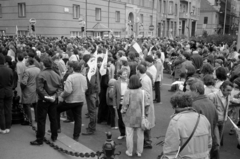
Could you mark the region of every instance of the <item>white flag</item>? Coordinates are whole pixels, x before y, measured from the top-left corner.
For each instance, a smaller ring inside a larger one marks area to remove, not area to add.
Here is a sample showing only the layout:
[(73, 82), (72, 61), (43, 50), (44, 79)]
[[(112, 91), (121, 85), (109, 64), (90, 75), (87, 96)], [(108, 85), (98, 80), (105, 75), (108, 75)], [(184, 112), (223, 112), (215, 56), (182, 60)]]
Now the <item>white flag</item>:
[(150, 51), (149, 49), (148, 55), (149, 55), (153, 54), (151, 52), (154, 46), (151, 46)]
[(236, 124), (232, 121), (230, 117), (228, 117), (229, 120), (235, 129), (240, 131), (240, 130)]
[(107, 68), (106, 70), (108, 58), (108, 50), (106, 50), (106, 54), (105, 55), (101, 66), (100, 71), (101, 76), (105, 75), (107, 72)]
[(16, 24), (16, 34), (18, 37), (18, 26)]
[(132, 47), (134, 48), (139, 55), (141, 59), (142, 58), (143, 60), (144, 56), (144, 55), (141, 48), (137, 42), (135, 42)]
[(90, 81), (92, 76), (96, 74), (97, 66), (97, 55), (98, 47), (97, 45), (96, 50), (92, 58), (90, 59), (89, 59), (88, 63), (87, 63), (89, 67), (89, 71), (88, 72), (87, 77), (89, 80)]
[(137, 42), (136, 41), (133, 45), (133, 47), (139, 54), (142, 53), (142, 49), (141, 48)]

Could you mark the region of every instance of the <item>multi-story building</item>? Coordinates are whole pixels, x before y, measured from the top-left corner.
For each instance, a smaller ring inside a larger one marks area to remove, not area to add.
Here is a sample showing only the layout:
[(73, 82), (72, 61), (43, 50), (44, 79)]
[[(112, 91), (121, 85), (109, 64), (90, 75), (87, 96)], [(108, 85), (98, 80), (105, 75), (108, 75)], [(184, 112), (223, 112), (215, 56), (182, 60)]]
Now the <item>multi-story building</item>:
[(179, 23), (179, 29), (181, 34), (179, 35), (183, 35), (194, 36), (196, 35), (197, 24), (200, 16), (200, 8), (201, 0), (180, 0), (180, 6)]
[(229, 34), (234, 35), (236, 35), (238, 30), (239, 20), (239, 2), (236, 0), (232, 0), (231, 3), (230, 19)]
[(239, 4), (238, 0), (202, 0), (201, 3), (201, 14), (198, 27), (198, 34), (202, 34), (204, 32), (202, 31), (207, 31), (208, 34), (232, 34), (236, 35), (237, 28), (238, 24), (239, 14)]
[(178, 34), (178, 29), (177, 29), (179, 17), (179, 5), (178, 1), (172, 0), (158, 0), (157, 3), (157, 12), (158, 16), (157, 20), (158, 26), (157, 24), (158, 30), (158, 36), (160, 37), (164, 37), (177, 36)]
[[(5, 1), (0, 1), (0, 34), (14, 35), (18, 27), (18, 34), (27, 34), (32, 31), (38, 35), (49, 36), (92, 36), (107, 36), (111, 33), (118, 37), (122, 37), (134, 35), (136, 36), (140, 35), (149, 36), (156, 36), (156, 21), (157, 17), (156, 10), (156, 0), (9, 0)], [(35, 19), (36, 23), (33, 30), (31, 24), (29, 23), (30, 19)]]
[(169, 37), (170, 36), (179, 36), (183, 35), (188, 37), (193, 36), (195, 36), (196, 30), (197, 22), (199, 18), (200, 10), (200, 1), (202, 0), (158, 0), (158, 10), (157, 8), (158, 16), (158, 20), (157, 18), (158, 26), (158, 36), (165, 36)]
[(221, 26), (219, 24), (219, 18), (221, 14), (220, 11), (221, 6), (220, 5), (220, 1), (212, 0), (202, 0), (201, 3), (200, 16), (201, 14), (200, 19), (197, 28), (197, 32), (200, 36), (204, 31), (207, 31), (208, 34), (213, 34), (219, 31)]

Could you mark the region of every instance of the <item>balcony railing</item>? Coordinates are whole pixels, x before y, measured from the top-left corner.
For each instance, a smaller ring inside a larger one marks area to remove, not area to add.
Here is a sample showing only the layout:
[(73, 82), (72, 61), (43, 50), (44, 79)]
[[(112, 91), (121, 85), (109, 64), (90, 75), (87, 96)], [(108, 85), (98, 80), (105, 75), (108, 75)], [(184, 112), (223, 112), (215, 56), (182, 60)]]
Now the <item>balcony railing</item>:
[(179, 18), (184, 19), (190, 19), (188, 18), (195, 19), (196, 21), (199, 17), (199, 15), (195, 14), (193, 15), (192, 13), (189, 18), (189, 15), (189, 13), (185, 12), (180, 12), (179, 14)]
[(179, 18), (186, 19), (190, 18), (189, 17), (187, 12), (180, 12), (179, 14)]

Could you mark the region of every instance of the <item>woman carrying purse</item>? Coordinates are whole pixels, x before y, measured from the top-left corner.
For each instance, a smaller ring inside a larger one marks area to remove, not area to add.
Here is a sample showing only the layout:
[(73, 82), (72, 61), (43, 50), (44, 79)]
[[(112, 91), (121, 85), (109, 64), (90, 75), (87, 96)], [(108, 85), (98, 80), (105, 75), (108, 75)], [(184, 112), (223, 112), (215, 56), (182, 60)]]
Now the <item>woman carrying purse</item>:
[[(126, 139), (127, 149), (126, 153), (128, 156), (132, 156), (133, 152), (133, 135), (135, 130), (137, 133), (137, 151), (136, 153), (138, 157), (141, 157), (142, 151), (143, 153), (144, 132), (141, 126), (142, 124), (142, 112), (144, 111), (145, 116), (147, 116), (148, 112), (148, 108), (150, 104), (150, 97), (146, 94), (148, 93), (143, 93), (143, 90), (141, 89), (141, 85), (139, 77), (136, 75), (132, 75), (129, 81), (128, 89), (125, 94), (123, 100), (123, 105), (121, 111), (123, 117), (123, 121), (126, 127)], [(143, 111), (142, 108), (143, 104), (145, 109)]]

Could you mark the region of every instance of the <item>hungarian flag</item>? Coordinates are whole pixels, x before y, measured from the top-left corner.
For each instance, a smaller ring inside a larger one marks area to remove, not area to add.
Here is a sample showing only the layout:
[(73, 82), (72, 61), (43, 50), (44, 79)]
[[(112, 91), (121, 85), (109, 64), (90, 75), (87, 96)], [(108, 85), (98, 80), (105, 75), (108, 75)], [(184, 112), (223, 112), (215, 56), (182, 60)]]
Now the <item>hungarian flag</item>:
[(97, 45), (96, 50), (92, 58), (90, 59), (89, 59), (88, 63), (87, 63), (89, 67), (89, 71), (88, 72), (87, 77), (89, 80), (90, 81), (92, 76), (96, 74), (97, 66), (97, 55), (98, 47)]

